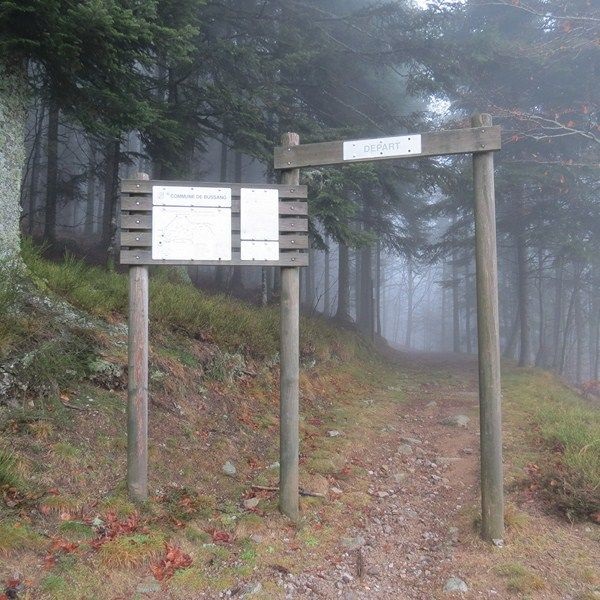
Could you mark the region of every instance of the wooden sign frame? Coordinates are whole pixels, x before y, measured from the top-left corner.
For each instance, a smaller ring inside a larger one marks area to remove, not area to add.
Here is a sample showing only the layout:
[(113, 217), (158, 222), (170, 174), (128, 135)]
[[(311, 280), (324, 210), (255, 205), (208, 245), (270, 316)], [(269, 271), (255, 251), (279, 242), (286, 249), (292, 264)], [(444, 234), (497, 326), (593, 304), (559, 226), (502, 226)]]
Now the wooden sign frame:
[[(135, 180), (123, 180), (121, 184), (121, 206), (120, 211), (121, 243), (120, 262), (129, 267), (128, 345), (127, 480), (128, 492), (133, 501), (142, 502), (148, 499), (148, 403), (149, 309), (149, 265), (162, 265), (269, 266), (281, 268), (282, 296), (282, 326), (281, 349), (282, 389), (298, 388), (298, 381), (290, 378), (288, 365), (298, 361), (299, 351), (298, 343), (299, 315), (297, 311), (298, 287), (293, 288), (293, 281), (298, 282), (299, 267), (308, 265), (309, 256), (307, 187), (294, 180), (280, 185), (167, 181), (151, 181), (146, 174), (139, 173)], [(231, 192), (232, 260), (160, 260), (152, 258), (152, 237), (153, 189), (159, 187), (198, 188), (229, 188)], [(240, 252), (241, 239), (240, 225), (241, 189), (278, 191), (279, 225), (278, 232), (279, 260), (242, 260)]]
[[(226, 266), (307, 266), (309, 241), (308, 236), (307, 186), (190, 182), (138, 180), (124, 180), (121, 184), (121, 209), (120, 213), (121, 235), (120, 263), (126, 265), (148, 265), (163, 264), (167, 265)], [(232, 238), (232, 260), (160, 260), (152, 258), (152, 190), (154, 186), (177, 187), (231, 188)], [(242, 188), (265, 190), (277, 190), (279, 195), (279, 260), (242, 260), (240, 254), (240, 196)]]
[[(503, 486), (498, 289), (493, 152), (501, 149), (501, 132), (499, 127), (493, 126), (491, 115), (477, 114), (471, 118), (471, 128), (409, 135), (403, 137), (342, 141), (300, 145), (297, 134), (285, 134), (281, 146), (274, 150), (274, 168), (280, 170), (285, 183), (298, 183), (300, 168), (347, 164), (383, 160), (394, 160), (471, 153), (473, 158), (474, 203), (478, 336), (481, 469), (482, 538), (500, 545), (504, 536), (504, 509)], [(294, 385), (282, 386), (280, 402), (281, 428), (281, 442), (280, 510), (294, 520), (298, 520), (298, 462), (299, 434), (298, 391), (294, 386), (298, 376), (298, 367), (295, 355), (286, 358), (289, 377), (294, 377)], [(282, 333), (285, 315), (288, 328), (296, 318), (295, 312), (286, 315), (282, 306)], [(353, 147), (359, 147), (361, 141), (365, 144), (359, 151), (352, 153), (344, 150)], [(293, 277), (289, 286), (297, 285)], [(289, 287), (296, 295), (295, 287)]]

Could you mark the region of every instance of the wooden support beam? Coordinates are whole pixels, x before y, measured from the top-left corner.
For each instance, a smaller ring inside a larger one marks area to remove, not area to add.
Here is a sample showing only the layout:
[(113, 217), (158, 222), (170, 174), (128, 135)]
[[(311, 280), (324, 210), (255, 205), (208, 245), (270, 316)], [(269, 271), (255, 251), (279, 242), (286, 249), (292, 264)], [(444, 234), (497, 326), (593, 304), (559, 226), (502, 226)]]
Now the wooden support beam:
[[(281, 267), (281, 329), (280, 352), (280, 485), (279, 510), (294, 522), (299, 520), (299, 397), (299, 269), (295, 267)], [(299, 184), (299, 169), (292, 169), (282, 172), (282, 183), (295, 187)], [(286, 133), (282, 138), (282, 145), (292, 147), (299, 144), (299, 135), (294, 133)]]
[[(475, 153), (473, 158), (477, 301), (479, 378), (481, 458), (482, 536), (485, 540), (499, 544), (504, 536), (504, 516), (501, 409), (501, 386), (499, 334), (497, 259), (493, 152)], [(473, 115), (472, 122), (473, 127), (491, 128), (492, 120), (490, 115)]]
[(128, 372), (127, 454), (127, 485), (130, 498), (138, 503), (148, 499), (148, 353), (149, 349), (148, 326), (148, 309), (149, 275), (147, 266), (129, 266)]
[(141, 181), (136, 179), (131, 180), (123, 180), (121, 183), (121, 192), (125, 194), (151, 194), (153, 186), (205, 187), (231, 188), (232, 197), (239, 197), (241, 188), (264, 189), (270, 189), (277, 188), (279, 193), (279, 198), (293, 198), (297, 199), (304, 198), (308, 196), (307, 186), (293, 185), (281, 184), (283, 185), (263, 184), (224, 183), (224, 182), (215, 183), (194, 181), (148, 180)]
[(474, 153), (494, 151), (501, 148), (500, 128), (493, 126), (484, 126), (471, 128), (425, 133), (420, 135), (421, 139), (421, 149), (419, 153), (394, 157), (388, 155), (344, 160), (343, 149), (344, 141), (339, 141), (299, 145), (285, 145), (275, 148), (274, 157), (274, 169), (291, 169), (312, 166), (320, 166), (384, 160), (392, 160), (466, 153)]

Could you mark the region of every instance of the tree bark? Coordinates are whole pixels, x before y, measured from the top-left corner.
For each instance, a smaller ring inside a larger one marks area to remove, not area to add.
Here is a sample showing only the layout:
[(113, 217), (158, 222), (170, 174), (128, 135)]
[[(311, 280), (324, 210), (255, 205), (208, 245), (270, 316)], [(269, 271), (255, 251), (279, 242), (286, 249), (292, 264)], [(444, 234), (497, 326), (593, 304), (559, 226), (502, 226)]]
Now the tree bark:
[(20, 250), (20, 217), (21, 213), (20, 198), (21, 175), (26, 156), (24, 138), (26, 119), (27, 89), (25, 68), (19, 69), (9, 69), (0, 62), (0, 137), (3, 141), (0, 145), (0, 266), (22, 271), (23, 267)]
[(452, 261), (452, 292), (453, 314), (453, 353), (460, 353), (461, 349), (460, 340), (460, 295), (458, 271), (457, 258), (456, 252), (453, 250), (451, 259)]

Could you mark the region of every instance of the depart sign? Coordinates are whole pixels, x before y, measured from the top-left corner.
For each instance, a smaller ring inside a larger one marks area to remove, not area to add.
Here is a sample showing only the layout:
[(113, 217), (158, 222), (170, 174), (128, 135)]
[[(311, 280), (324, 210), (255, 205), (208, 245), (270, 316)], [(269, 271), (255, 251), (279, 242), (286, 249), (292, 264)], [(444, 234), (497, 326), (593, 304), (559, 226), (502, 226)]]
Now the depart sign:
[(347, 141), (343, 143), (343, 161), (349, 160), (416, 155), (421, 154), (421, 135), (409, 135), (407, 136), (401, 136), (359, 140)]

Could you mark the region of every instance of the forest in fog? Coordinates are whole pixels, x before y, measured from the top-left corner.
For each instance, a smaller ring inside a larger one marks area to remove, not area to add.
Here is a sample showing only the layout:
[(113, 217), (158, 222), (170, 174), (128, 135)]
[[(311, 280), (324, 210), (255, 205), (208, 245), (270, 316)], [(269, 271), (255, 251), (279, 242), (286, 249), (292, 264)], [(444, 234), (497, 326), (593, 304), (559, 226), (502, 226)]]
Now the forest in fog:
[[(68, 253), (117, 268), (119, 181), (142, 171), (152, 179), (218, 182), (275, 182), (272, 153), (284, 131), (298, 132), (301, 142), (367, 138), (467, 127), (474, 111), (489, 113), (502, 129), (503, 149), (495, 157), (502, 354), (524, 365), (548, 367), (576, 383), (600, 379), (600, 111), (599, 9), (593, 0), (479, 0), (453, 1), (283, 0), (158, 0), (153, 20), (132, 11), (90, 14), (76, 10), (64, 17), (70, 27), (87, 27), (92, 49), (104, 30), (122, 29), (121, 43), (129, 52), (129, 66), (103, 55), (103, 75), (80, 84), (59, 86), (60, 77), (48, 77), (43, 48), (35, 48), (27, 69), (34, 90), (27, 107), (26, 169), (23, 173), (21, 229), (54, 257)], [(337, 319), (371, 337), (382, 336), (399, 348), (474, 354), (477, 348), (471, 157), (458, 157), (358, 164), (333, 169), (303, 170), (302, 182), (309, 186), (311, 261), (300, 277), (303, 310)], [(266, 303), (276, 300), (278, 285), (276, 268), (189, 268), (189, 276), (200, 286)], [(73, 50), (66, 41), (61, 48), (63, 67), (67, 69)]]

